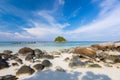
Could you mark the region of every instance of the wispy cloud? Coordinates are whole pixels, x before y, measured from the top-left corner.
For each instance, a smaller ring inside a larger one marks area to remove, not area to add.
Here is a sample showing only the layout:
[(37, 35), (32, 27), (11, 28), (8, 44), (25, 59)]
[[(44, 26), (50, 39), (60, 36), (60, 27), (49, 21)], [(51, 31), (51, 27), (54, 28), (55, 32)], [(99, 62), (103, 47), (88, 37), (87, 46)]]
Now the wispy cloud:
[(23, 40), (27, 39), (25, 40), (32, 39), (31, 36), (29, 36), (25, 34), (21, 33), (21, 34), (17, 32), (13, 33), (8, 32), (4, 32), (0, 31), (0, 34), (1, 40), (6, 41), (10, 40), (8, 41), (12, 40)]
[[(119, 40), (120, 38), (116, 36), (120, 36), (119, 29), (120, 31), (120, 14), (119, 16), (120, 10), (120, 2), (116, 4), (117, 1), (115, 1), (114, 4), (110, 5), (112, 6), (107, 5), (109, 6), (102, 6), (103, 10), (102, 8), (100, 14), (101, 14), (103, 15), (99, 15), (97, 19), (95, 19), (95, 21), (90, 23), (90, 24), (85, 25), (78, 28), (72, 31), (68, 31), (67, 34), (74, 35), (76, 35), (73, 37), (77, 40), (117, 40), (115, 39)], [(107, 1), (103, 1), (100, 5), (100, 6), (104, 4), (105, 4), (109, 3)], [(108, 11), (110, 10), (106, 7), (110, 6), (108, 7), (112, 10)], [(114, 9), (113, 7), (114, 5)]]
[[(97, 19), (94, 20), (94, 22), (92, 22), (89, 24), (83, 25), (85, 26), (81, 26), (78, 28), (73, 30), (69, 30), (68, 32), (68, 30), (64, 31), (63, 27), (69, 26), (69, 24), (68, 23), (62, 24), (58, 23), (55, 18), (48, 13), (46, 12), (39, 12), (39, 15), (43, 17), (47, 20), (49, 24), (39, 24), (36, 26), (32, 28), (26, 28), (25, 30), (29, 33), (40, 38), (47, 38), (47, 37), (51, 38), (58, 35), (64, 35), (67, 39), (72, 40), (113, 40), (120, 39), (119, 37), (115, 37), (118, 36), (120, 36), (119, 32), (120, 28), (120, 14), (119, 16), (120, 10), (120, 4), (116, 1), (112, 0), (114, 1), (112, 1), (108, 3), (108, 1), (104, 1), (100, 4), (101, 10), (99, 14)], [(117, 6), (116, 4), (117, 2)], [(108, 5), (105, 5), (106, 4)]]
[[(33, 19), (27, 18), (27, 24), (32, 24), (30, 28), (25, 28), (27, 27), (22, 28), (23, 32), (15, 32), (13, 33), (0, 31), (0, 37), (2, 37), (6, 36), (6, 38), (21, 39), (34, 39), (32, 38), (39, 40), (51, 40), (55, 38), (56, 36), (61, 35), (65, 36), (67, 39), (72, 41), (77, 40), (120, 40), (120, 31), (119, 33), (120, 27), (120, 1), (118, 0), (104, 0), (98, 5), (100, 9), (100, 11), (97, 17), (89, 24), (88, 24), (81, 26), (77, 26), (79, 27), (72, 29), (74, 30), (67, 30), (64, 28), (70, 28), (68, 27), (72, 25), (71, 24), (67, 22), (61, 22), (57, 19), (56, 18), (56, 14), (59, 13), (63, 13), (57, 11), (65, 5), (65, 1), (63, 0), (59, 0), (54, 2), (53, 9), (47, 10), (40, 10), (36, 12), (33, 12), (38, 18), (37, 20)], [(24, 12), (24, 11), (17, 9), (13, 7), (14, 10), (10, 10), (12, 9), (12, 6), (9, 10), (9, 7), (5, 8), (0, 6), (0, 12), (3, 13), (3, 12), (7, 13), (9, 12), (17, 16), (21, 17)], [(79, 10), (79, 8), (74, 12), (73, 17), (74, 15), (75, 17)], [(39, 18), (44, 18), (42, 19), (46, 21), (44, 22), (42, 22)], [(92, 0), (95, 2), (96, 2), (96, 0)], [(32, 13), (30, 14), (34, 15)], [(27, 13), (26, 11), (25, 14)], [(8, 8), (8, 12), (7, 10)]]

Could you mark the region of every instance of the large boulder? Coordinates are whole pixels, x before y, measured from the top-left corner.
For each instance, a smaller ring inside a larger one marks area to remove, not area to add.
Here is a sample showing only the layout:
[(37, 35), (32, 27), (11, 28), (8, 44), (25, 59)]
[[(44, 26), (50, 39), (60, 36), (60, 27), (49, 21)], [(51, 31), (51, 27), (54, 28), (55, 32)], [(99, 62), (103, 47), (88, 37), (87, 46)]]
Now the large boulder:
[(26, 53), (34, 53), (34, 52), (31, 48), (25, 47), (23, 48), (21, 48), (18, 52), (24, 55), (26, 55)]
[(48, 60), (43, 60), (42, 65), (44, 65), (45, 67), (49, 67), (53, 64)]
[(95, 55), (96, 55), (96, 51), (94, 49), (86, 47), (77, 47), (77, 49), (76, 47), (74, 52), (77, 54), (79, 54), (91, 57)]
[(35, 64), (33, 67), (35, 70), (40, 71), (44, 69), (44, 65), (40, 64)]
[(6, 61), (2, 59), (1, 61), (0, 59), (0, 69), (7, 68), (9, 67), (9, 65)]
[(31, 75), (35, 72), (34, 69), (33, 69), (30, 67), (25, 65), (21, 67), (16, 73), (17, 76), (25, 74)]
[(12, 75), (7, 75), (5, 76), (0, 76), (0, 80), (17, 80), (18, 78), (16, 76)]

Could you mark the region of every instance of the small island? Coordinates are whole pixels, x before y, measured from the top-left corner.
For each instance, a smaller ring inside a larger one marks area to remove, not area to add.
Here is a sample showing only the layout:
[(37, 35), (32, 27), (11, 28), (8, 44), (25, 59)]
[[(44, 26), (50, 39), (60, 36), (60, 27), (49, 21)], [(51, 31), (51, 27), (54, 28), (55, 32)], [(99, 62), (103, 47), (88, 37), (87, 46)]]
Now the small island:
[(59, 36), (55, 38), (54, 42), (66, 42), (67, 41), (64, 37), (60, 36)]

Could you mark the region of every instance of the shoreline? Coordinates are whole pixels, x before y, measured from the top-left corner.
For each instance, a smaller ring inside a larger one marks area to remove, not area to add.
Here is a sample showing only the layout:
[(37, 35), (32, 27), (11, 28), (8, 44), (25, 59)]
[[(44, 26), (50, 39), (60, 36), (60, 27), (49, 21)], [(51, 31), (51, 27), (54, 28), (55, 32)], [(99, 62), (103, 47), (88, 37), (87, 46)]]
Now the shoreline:
[[(73, 48), (57, 50), (52, 51), (44, 50), (34, 49), (34, 56), (33, 53), (33, 49), (26, 47), (20, 49), (17, 54), (11, 54), (14, 53), (9, 51), (9, 50), (4, 51), (4, 53), (0, 55), (3, 58), (0, 58), (1, 62), (2, 61), (4, 56), (4, 62), (10, 63), (7, 65), (9, 65), (8, 67), (2, 66), (4, 67), (0, 69), (0, 72), (1, 76), (13, 75), (19, 78), (17, 79), (20, 80), (37, 80), (40, 78), (43, 80), (56, 80), (56, 78), (58, 78), (57, 80), (61, 79), (63, 77), (67, 80), (83, 80), (90, 79), (88, 80), (98, 79), (103, 78), (103, 80), (116, 80), (120, 79), (119, 75), (120, 73), (120, 57), (119, 59), (120, 53), (120, 47), (119, 49), (120, 44), (119, 42), (114, 44), (117, 44), (115, 45), (114, 46), (110, 43), (94, 44), (90, 46), (82, 46)], [(27, 69), (29, 69), (29, 71), (22, 72), (19, 72), (22, 66), (24, 66)], [(91, 79), (89, 77), (89, 76), (94, 77)], [(72, 77), (76, 79), (71, 79)], [(40, 66), (44, 66), (45, 67), (40, 67)], [(35, 67), (33, 66), (38, 65)], [(18, 72), (20, 73), (19, 74), (18, 76)], [(113, 72), (114, 70), (115, 74)], [(17, 80), (16, 78), (15, 80)], [(117, 48), (116, 46), (117, 45)], [(9, 56), (10, 55), (12, 56)], [(48, 61), (45, 61), (46, 60)], [(34, 72), (31, 72), (32, 71)], [(63, 74), (65, 75), (62, 75)], [(63, 76), (60, 76), (61, 75)]]

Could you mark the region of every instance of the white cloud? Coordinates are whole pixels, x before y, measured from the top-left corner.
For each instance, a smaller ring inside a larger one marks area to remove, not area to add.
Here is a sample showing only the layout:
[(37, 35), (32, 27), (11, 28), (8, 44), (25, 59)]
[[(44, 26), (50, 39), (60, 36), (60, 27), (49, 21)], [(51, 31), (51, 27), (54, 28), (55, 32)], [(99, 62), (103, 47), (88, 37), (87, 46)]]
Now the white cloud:
[(7, 40), (9, 39), (14, 40), (12, 39), (17, 40), (30, 39), (31, 39), (31, 37), (25, 34), (21, 34), (17, 32), (13, 33), (8, 32), (4, 32), (0, 31), (0, 34), (1, 40), (3, 36), (4, 38), (2, 39), (7, 39)]
[[(112, 6), (108, 6), (112, 8), (110, 11), (105, 11), (107, 6), (103, 7), (103, 8), (100, 13), (100, 14), (104, 12), (105, 13), (99, 16), (98, 17), (95, 21), (90, 24), (85, 25), (76, 29), (71, 31), (67, 31), (67, 33), (65, 34), (74, 35), (74, 36), (73, 38), (77, 40), (120, 40), (119, 35), (120, 37), (120, 30), (119, 32), (120, 28), (120, 14), (119, 16), (120, 12), (120, 4), (117, 3), (117, 5), (115, 4), (110, 5)], [(105, 3), (104, 4), (106, 3), (107, 5), (107, 3), (106, 1), (101, 4)], [(115, 6), (114, 8), (112, 7)]]
[(100, 13), (100, 15), (105, 15), (107, 12), (107, 14), (111, 11), (118, 5), (120, 4), (119, 0), (107, 0), (103, 1), (100, 5), (100, 6), (102, 10)]
[[(116, 0), (113, 5), (113, 3), (109, 2), (109, 4), (107, 4), (108, 2), (107, 1), (103, 1), (100, 5), (102, 9), (101, 10), (100, 14), (97, 19), (94, 20), (94, 22), (92, 22), (89, 24), (83, 25), (85, 26), (80, 26), (79, 28), (72, 30), (64, 30), (65, 26), (66, 27), (70, 25), (67, 23), (61, 24), (58, 22), (57, 21), (49, 12), (50, 11), (43, 11), (39, 12), (39, 15), (43, 17), (49, 24), (40, 23), (32, 22), (35, 26), (32, 28), (25, 28), (23, 29), (27, 31), (26, 32), (34, 36), (37, 36), (35, 37), (40, 39), (47, 40), (45, 39), (50, 40), (51, 40), (55, 37), (59, 35), (62, 35), (66, 37), (67, 39), (72, 41), (77, 40), (120, 40), (119, 35), (120, 37), (120, 31), (119, 33), (120, 27), (120, 4), (119, 4), (120, 2), (116, 4)], [(105, 5), (106, 3), (107, 5)], [(109, 10), (108, 8), (109, 6)]]

